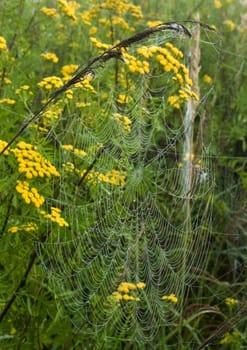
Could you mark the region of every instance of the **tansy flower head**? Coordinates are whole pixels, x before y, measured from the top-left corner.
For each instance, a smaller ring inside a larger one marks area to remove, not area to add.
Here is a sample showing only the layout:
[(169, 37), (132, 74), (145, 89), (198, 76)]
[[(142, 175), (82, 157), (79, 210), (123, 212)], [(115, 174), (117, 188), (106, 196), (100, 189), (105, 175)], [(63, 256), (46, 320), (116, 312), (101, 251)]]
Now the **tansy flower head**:
[(217, 0), (214, 0), (214, 6), (216, 9), (220, 9), (222, 6), (222, 5), (221, 1)]
[(15, 100), (8, 98), (3, 98), (1, 99), (0, 100), (0, 104), (14, 105), (16, 102)]
[(225, 300), (225, 304), (229, 306), (234, 306), (238, 304), (238, 300), (233, 298), (226, 298)]
[(209, 75), (205, 74), (203, 77), (203, 81), (207, 84), (212, 84), (212, 79)]
[(7, 52), (8, 50), (7, 44), (5, 38), (1, 36), (0, 37), (0, 50)]
[(59, 16), (56, 9), (54, 8), (42, 7), (40, 11), (46, 15), (47, 16), (51, 17), (55, 18), (53, 17), (57, 17)]
[[(2, 152), (2, 150), (6, 147), (8, 143), (6, 141), (2, 140), (0, 140), (0, 152)], [(6, 155), (10, 154), (9, 153), (9, 150), (7, 150), (9, 149), (5, 150), (3, 154)]]
[(42, 56), (45, 60), (55, 62), (53, 63), (57, 63), (59, 59), (58, 58), (56, 54), (52, 53), (41, 53), (41, 58)]
[(176, 294), (171, 293), (170, 295), (164, 295), (162, 298), (162, 300), (168, 300), (174, 303), (177, 303), (178, 302), (178, 298), (174, 295)]
[(235, 25), (233, 21), (228, 19), (229, 20), (225, 20), (224, 23), (228, 28), (230, 31), (234, 31), (235, 27)]
[(61, 216), (61, 209), (55, 207), (51, 207), (51, 214), (45, 212), (44, 210), (40, 211), (40, 214), (45, 218), (51, 220), (51, 221), (56, 223), (61, 227), (68, 227), (69, 225), (67, 221), (63, 218)]

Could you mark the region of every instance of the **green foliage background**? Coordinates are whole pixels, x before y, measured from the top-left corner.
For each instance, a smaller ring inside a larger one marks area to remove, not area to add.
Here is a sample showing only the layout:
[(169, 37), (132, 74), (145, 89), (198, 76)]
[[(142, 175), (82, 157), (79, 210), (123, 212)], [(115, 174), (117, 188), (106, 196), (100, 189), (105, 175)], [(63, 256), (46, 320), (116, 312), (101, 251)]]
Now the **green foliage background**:
[[(34, 241), (45, 239), (41, 230), (28, 232), (23, 229), (15, 233), (8, 231), (12, 227), (20, 227), (30, 221), (37, 221), (36, 210), (25, 204), (15, 189), (16, 180), (21, 178), (13, 155), (1, 155), (0, 194), (0, 224), (1, 240), (0, 269), (1, 273), (0, 288), (0, 305), (3, 312), (0, 327), (0, 349), (192, 349), (198, 349), (206, 342), (207, 349), (245, 349), (247, 345), (246, 299), (247, 285), (246, 276), (247, 204), (247, 106), (246, 101), (247, 79), (246, 67), (247, 47), (247, 5), (245, 1), (168, 1), (164, 2), (156, 0), (143, 1), (139, 0), (132, 2), (142, 8), (143, 18), (137, 19), (129, 13), (123, 17), (129, 25), (128, 29), (116, 25), (114, 38), (107, 37), (107, 32), (102, 29), (98, 17), (111, 16), (111, 11), (98, 13), (89, 26), (82, 21), (79, 13), (85, 11), (95, 4), (107, 3), (103, 1), (76, 2), (81, 6), (70, 16), (58, 1), (11, 1), (1, 0), (0, 5), (0, 35), (6, 39), (8, 51), (0, 49), (0, 140), (9, 141), (30, 114), (38, 111), (46, 94), (36, 85), (46, 76), (60, 75), (60, 69), (66, 64), (85, 64), (100, 52), (90, 42), (89, 37), (94, 36), (99, 40), (110, 43), (112, 39), (123, 39), (147, 27), (147, 21), (175, 21), (193, 19), (196, 13), (200, 13), (200, 20), (216, 27), (215, 43), (206, 45), (202, 44), (200, 79), (201, 99), (200, 115), (204, 122), (204, 140), (210, 146), (216, 185), (212, 216), (213, 231), (210, 240), (210, 247), (205, 269), (189, 289), (183, 312), (183, 324), (181, 328), (181, 319), (160, 329), (158, 337), (150, 344), (140, 344), (125, 339), (112, 329), (103, 331), (86, 323), (78, 330), (71, 321), (70, 312), (64, 305), (63, 300), (54, 290), (35, 250)], [(35, 145), (48, 160), (50, 155), (49, 145), (44, 142), (42, 136), (32, 128), (28, 128), (20, 139)], [(62, 103), (63, 113), (69, 115), (76, 113), (74, 104), (80, 100), (76, 92), (74, 98)], [(98, 92), (98, 103), (86, 108), (88, 115), (97, 115), (104, 102)], [(59, 58), (59, 62), (45, 61), (39, 54), (53, 51)], [(45, 6), (57, 9), (58, 17), (49, 17), (40, 10)], [(102, 74), (105, 81), (104, 92), (112, 89), (113, 80), (108, 80), (109, 70)], [(237, 299), (237, 304), (230, 306), (225, 303), (226, 298)], [(48, 191), (45, 182), (36, 183), (36, 187)], [(83, 91), (85, 102), (90, 102), (91, 96), (89, 92)], [(29, 90), (17, 94), (16, 89), (29, 85)], [(212, 83), (208, 84), (203, 80), (205, 75), (212, 77)], [(15, 99), (15, 104), (11, 105), (2, 99)], [(90, 32), (93, 26), (99, 29), (93, 36)], [(11, 306), (5, 314), (6, 307), (11, 301)]]

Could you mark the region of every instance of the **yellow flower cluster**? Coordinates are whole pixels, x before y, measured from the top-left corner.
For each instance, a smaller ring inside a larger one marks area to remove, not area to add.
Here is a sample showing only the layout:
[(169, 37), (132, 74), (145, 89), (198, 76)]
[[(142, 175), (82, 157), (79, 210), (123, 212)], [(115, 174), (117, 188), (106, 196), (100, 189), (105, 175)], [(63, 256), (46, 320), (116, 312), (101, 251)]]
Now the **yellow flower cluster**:
[(42, 57), (46, 60), (51, 61), (55, 63), (57, 63), (59, 60), (56, 54), (52, 53), (41, 53), (41, 57)]
[(230, 31), (234, 31), (235, 27), (235, 25), (233, 21), (228, 19), (229, 20), (225, 20), (224, 23), (228, 28)]
[(73, 152), (74, 154), (78, 156), (83, 157), (87, 154), (86, 152), (80, 149), (76, 148), (72, 145), (68, 144), (69, 145), (62, 145), (62, 148), (69, 151)]
[(120, 300), (131, 301), (140, 301), (140, 298), (129, 294), (132, 291), (140, 289), (144, 289), (146, 286), (147, 285), (143, 282), (140, 282), (136, 284), (128, 282), (123, 282), (118, 286), (117, 291), (112, 292), (112, 296), (118, 301)]
[(36, 224), (34, 223), (26, 223), (28, 224), (23, 224), (18, 227), (19, 226), (13, 226), (8, 229), (8, 232), (13, 233), (13, 234), (18, 232), (21, 231), (29, 232), (33, 231), (37, 231), (38, 228)]
[(222, 345), (228, 343), (232, 342), (237, 338), (239, 338), (240, 334), (238, 331), (233, 331), (232, 333), (226, 332), (228, 333), (225, 333), (223, 338), (221, 339), (219, 343)]
[[(0, 140), (0, 152), (6, 147), (8, 143), (6, 141), (2, 140)], [(5, 150), (3, 154), (6, 155), (10, 154), (9, 153), (9, 150), (7, 150), (9, 149)]]
[(214, 6), (216, 9), (220, 9), (222, 6), (222, 5), (221, 1), (217, 0), (214, 0)]
[(174, 295), (176, 294), (171, 293), (173, 294), (168, 295), (164, 295), (162, 298), (162, 300), (168, 300), (176, 304), (178, 302), (178, 298)]
[[(73, 75), (78, 68), (80, 66), (73, 64), (69, 64), (71, 65), (66, 65), (62, 67), (61, 72), (63, 76), (63, 81), (66, 82), (72, 78), (74, 76)], [(83, 78), (83, 80), (78, 83), (75, 84), (75, 87), (78, 88), (82, 88), (86, 90), (91, 92), (96, 93), (96, 91), (92, 85), (90, 84), (93, 79), (93, 77), (90, 73)], [(72, 96), (73, 98), (73, 91), (70, 89), (66, 91), (66, 96), (67, 98), (71, 98), (67, 95), (69, 92)]]
[(60, 117), (63, 111), (63, 108), (59, 107), (59, 102), (51, 105), (49, 109), (43, 113), (42, 118), (42, 122), (45, 126), (49, 126), (50, 125), (56, 120)]
[(141, 6), (132, 4), (128, 4), (128, 9), (131, 13), (134, 18), (138, 19), (142, 19), (143, 18), (142, 9), (141, 11)]
[(69, 162), (66, 162), (62, 164), (62, 165), (65, 170), (65, 171), (69, 172), (73, 172), (75, 171), (75, 167), (73, 163)]
[(21, 194), (22, 197), (26, 203), (27, 204), (33, 203), (36, 208), (38, 208), (43, 204), (45, 200), (43, 196), (38, 193), (37, 189), (33, 187), (31, 189), (29, 186), (28, 182), (24, 181), (17, 180), (16, 191)]
[(147, 21), (147, 26), (150, 27), (158, 26), (158, 25), (162, 24), (162, 21), (156, 20), (154, 21)]
[(80, 4), (75, 1), (59, 0), (57, 0), (59, 5), (60, 5), (61, 9), (62, 12), (67, 16), (74, 21), (78, 20), (77, 19), (76, 16), (76, 12), (77, 10), (80, 6)]
[(45, 14), (45, 15), (49, 17), (53, 17), (54, 18), (59, 16), (56, 9), (54, 8), (42, 7), (40, 11)]
[(123, 115), (119, 113), (115, 113), (113, 116), (121, 126), (122, 127), (124, 131), (130, 132), (131, 130), (131, 126), (132, 122), (131, 121), (128, 117)]
[(0, 99), (0, 104), (4, 104), (13, 105), (17, 102), (15, 100), (8, 98), (4, 98)]
[(59, 174), (55, 167), (46, 159), (36, 151), (36, 147), (23, 141), (21, 141), (17, 144), (17, 148), (11, 150), (14, 154), (17, 160), (19, 169), (18, 169), (20, 173), (25, 173), (26, 178), (30, 179), (34, 177), (42, 177), (59, 176)]
[(30, 86), (28, 85), (22, 85), (21, 87), (16, 89), (15, 92), (18, 96), (19, 94), (23, 93), (26, 93), (28, 90), (29, 95), (33, 95), (33, 94), (30, 90), (29, 92)]
[(132, 73), (137, 72), (141, 74), (149, 73), (150, 69), (149, 67), (149, 63), (146, 61), (141, 61), (132, 55), (125, 53), (127, 52), (122, 52), (122, 56), (129, 69)]
[(91, 25), (91, 22), (93, 18), (94, 18), (97, 12), (98, 11), (87, 10), (80, 13), (80, 17), (81, 17), (83, 23), (87, 25)]
[(50, 76), (45, 78), (40, 82), (37, 84), (38, 86), (47, 90), (50, 90), (54, 88), (58, 88), (64, 85), (62, 79), (56, 76)]
[[(64, 78), (67, 77), (64, 80), (69, 80), (78, 68), (80, 66), (75, 64), (71, 64), (69, 65), (64, 65), (61, 70), (61, 72)], [(68, 79), (67, 78), (68, 77)]]
[[(109, 10), (111, 11), (111, 17), (114, 21), (113, 25), (119, 25), (125, 29), (130, 29), (127, 22), (123, 18), (124, 15), (130, 15), (138, 20), (143, 18), (143, 13), (142, 15), (141, 7), (127, 2), (129, 0), (122, 0), (118, 1), (112, 0), (97, 0), (99, 1), (94, 1), (95, 5), (91, 6), (90, 10), (83, 11), (80, 15), (83, 23), (87, 25), (91, 25), (94, 18), (100, 18), (100, 11)], [(109, 26), (110, 21), (108, 19), (102, 18), (99, 23)]]
[[(8, 85), (12, 83), (12, 81), (8, 78), (6, 77), (5, 76), (3, 80), (4, 84)], [(0, 74), (1, 74), (1, 73), (0, 72)]]
[(92, 26), (89, 31), (89, 35), (93, 35), (97, 33), (98, 32), (98, 28), (96, 26)]
[(129, 96), (128, 96), (125, 94), (119, 94), (117, 98), (117, 102), (121, 104), (124, 104), (129, 102), (130, 100)]
[(191, 90), (192, 82), (189, 76), (189, 72), (187, 67), (179, 61), (183, 58), (183, 53), (169, 42), (165, 44), (165, 47), (156, 46), (146, 47), (144, 46), (137, 49), (137, 53), (141, 55), (146, 58), (149, 58), (155, 55), (158, 62), (163, 67), (164, 71), (172, 73), (173, 75), (172, 79), (179, 84), (179, 88), (178, 95), (170, 96), (168, 99), (168, 103), (173, 107), (179, 109), (181, 104), (188, 100), (192, 97), (197, 100), (200, 98)]
[(0, 37), (0, 50), (7, 52), (8, 50), (7, 44), (5, 38), (1, 36)]
[(93, 81), (93, 76), (90, 74), (83, 78), (84, 79), (80, 82), (75, 84), (76, 89), (77, 88), (81, 88), (87, 91), (94, 93), (96, 93), (96, 91), (92, 85), (91, 84), (92, 79)]
[[(94, 171), (91, 171), (87, 174), (86, 179), (88, 182), (94, 185), (96, 185), (98, 181), (111, 184), (112, 185), (119, 186), (123, 187), (125, 185), (126, 177), (126, 173), (125, 171), (121, 171), (115, 170), (113, 169), (105, 174)], [(84, 173), (85, 175), (86, 170), (84, 170), (80, 172), (80, 176), (83, 177)]]
[(58, 101), (58, 102), (51, 105), (50, 108), (43, 113), (41, 118), (42, 126), (41, 126), (39, 121), (37, 124), (34, 124), (30, 127), (38, 129), (40, 132), (44, 132), (46, 133), (50, 130), (46, 127), (48, 127), (52, 126), (55, 121), (60, 117), (63, 111), (63, 108), (60, 107), (60, 101)]
[(71, 99), (73, 99), (74, 93), (73, 95), (73, 90), (71, 89), (67, 89), (65, 92), (65, 94), (66, 98), (70, 100)]
[(114, 0), (105, 0), (101, 6), (102, 9), (114, 10), (117, 14), (121, 16), (127, 13), (128, 12), (130, 12), (133, 17), (137, 19), (142, 19), (143, 17), (142, 10), (141, 12), (141, 7), (127, 2), (127, 0), (116, 1)]
[(90, 37), (90, 40), (93, 45), (98, 48), (101, 49), (105, 50), (111, 47), (111, 46), (112, 45), (103, 43), (94, 37)]
[(208, 85), (212, 84), (212, 79), (209, 75), (205, 74), (203, 77), (203, 81), (207, 84), (210, 84)]
[(83, 108), (91, 106), (91, 103), (89, 102), (77, 102), (76, 105), (77, 108)]
[(99, 19), (99, 23), (105, 25), (107, 27), (115, 26), (119, 26), (124, 29), (126, 30), (130, 30), (131, 28), (128, 23), (124, 20), (124, 18), (117, 16), (113, 16), (112, 15), (111, 20), (104, 18)]
[(225, 304), (229, 306), (234, 306), (238, 304), (238, 300), (233, 298), (226, 298), (225, 300)]
[(51, 221), (56, 223), (61, 227), (67, 227), (69, 226), (68, 222), (66, 222), (64, 218), (61, 217), (61, 209), (55, 207), (51, 207), (51, 214), (46, 213), (46, 211), (42, 210), (41, 209), (40, 214), (45, 218), (51, 220)]

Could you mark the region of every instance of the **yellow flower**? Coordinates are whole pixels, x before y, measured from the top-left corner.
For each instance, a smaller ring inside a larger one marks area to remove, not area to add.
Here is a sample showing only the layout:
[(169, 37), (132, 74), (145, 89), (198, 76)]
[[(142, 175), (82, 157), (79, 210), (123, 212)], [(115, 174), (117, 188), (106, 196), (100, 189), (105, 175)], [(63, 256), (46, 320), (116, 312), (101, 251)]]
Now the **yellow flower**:
[(79, 65), (73, 64), (69, 64), (71, 65), (64, 65), (61, 70), (62, 75), (65, 77), (67, 76), (72, 77), (72, 76), (77, 69), (78, 69)]
[(77, 102), (76, 105), (77, 108), (82, 108), (87, 107), (91, 105), (91, 103), (89, 102), (85, 103), (87, 102)]
[[(49, 109), (44, 112), (41, 119), (44, 126), (49, 126), (56, 120), (60, 117), (63, 111), (63, 109), (59, 106), (59, 102), (51, 105)], [(46, 130), (47, 132), (47, 129)]]
[(67, 221), (65, 221), (65, 219), (61, 217), (61, 209), (55, 207), (51, 207), (51, 214), (46, 213), (44, 210), (40, 211), (40, 214), (45, 218), (51, 220), (51, 221), (56, 223), (61, 227), (68, 227), (69, 225)]
[(56, 54), (52, 53), (42, 53), (41, 56), (42, 57), (46, 60), (51, 61), (55, 63), (57, 63), (59, 59), (58, 58)]
[(29, 185), (26, 181), (23, 181), (17, 180), (16, 191), (21, 194), (22, 197), (26, 203), (27, 204), (33, 203), (36, 208), (38, 208), (43, 204), (45, 200), (43, 196), (39, 194), (36, 188), (32, 187), (30, 190)]
[(8, 232), (13, 233), (17, 233), (20, 229), (16, 226), (14, 226), (10, 228), (9, 227)]
[(77, 88), (81, 88), (85, 90), (89, 91), (93, 93), (96, 93), (96, 91), (93, 86), (92, 86), (90, 82), (93, 80), (93, 76), (90, 74), (89, 74), (83, 78), (83, 80), (78, 83), (75, 84), (76, 89)]
[(122, 297), (122, 299), (127, 301), (131, 300), (135, 300), (135, 298), (134, 297), (129, 295), (130, 294), (124, 294)]
[(0, 50), (7, 52), (8, 50), (7, 44), (5, 38), (1, 36), (0, 37)]
[(142, 289), (146, 287), (146, 284), (144, 282), (140, 282), (136, 284), (136, 286), (138, 289)]
[(7, 85), (11, 84), (12, 82), (9, 78), (5, 77), (4, 78), (4, 83)]
[(207, 84), (212, 84), (212, 79), (209, 75), (205, 74), (203, 77), (203, 81)]
[(115, 113), (113, 116), (115, 120), (116, 119), (119, 124), (120, 125), (121, 125), (124, 131), (130, 132), (131, 130), (131, 126), (132, 122), (131, 121), (128, 117), (123, 115), (119, 113)]
[(226, 298), (225, 300), (225, 304), (229, 306), (233, 306), (238, 304), (238, 300), (233, 298)]
[(150, 27), (158, 26), (158, 25), (162, 24), (162, 21), (156, 20), (154, 21), (147, 21), (147, 26)]
[(80, 6), (80, 4), (75, 1), (59, 0), (57, 0), (61, 8), (62, 12), (66, 15), (71, 19), (74, 21), (76, 21), (77, 20), (76, 15), (76, 11)]
[(234, 31), (235, 27), (235, 25), (233, 21), (231, 20), (225, 20), (224, 23), (229, 29), (230, 31)]
[(72, 89), (68, 89), (65, 91), (65, 95), (67, 99), (73, 99), (73, 90)]
[(81, 13), (80, 16), (82, 20), (83, 23), (87, 25), (91, 25), (91, 21), (93, 17), (93, 14), (89, 11), (85, 11)]
[(90, 28), (89, 33), (91, 35), (93, 35), (97, 33), (98, 29), (96, 26), (94, 26)]
[(13, 335), (16, 333), (16, 330), (13, 326), (10, 331), (10, 334)]
[(37, 225), (33, 223), (29, 223), (21, 225), (19, 227), (15, 226), (10, 227), (8, 230), (8, 232), (13, 233), (17, 233), (19, 231), (24, 231), (29, 232), (38, 230), (37, 229)]
[(131, 13), (134, 18), (138, 19), (142, 19), (143, 18), (142, 9), (141, 11), (141, 6), (132, 4), (127, 4), (128, 8), (128, 11), (129, 9)]
[(178, 96), (172, 95), (174, 96), (170, 96), (167, 101), (168, 101), (169, 104), (173, 107), (177, 109), (180, 109), (179, 98)]
[(36, 151), (36, 147), (23, 141), (20, 141), (15, 149), (11, 150), (14, 154), (18, 163), (19, 168), (18, 169), (20, 173), (25, 173), (26, 178), (30, 179), (33, 177), (38, 177), (38, 176), (42, 177), (47, 176), (47, 177), (54, 176), (59, 176), (59, 174), (55, 167), (46, 159)]
[(70, 151), (74, 153), (74, 154), (79, 156), (82, 157), (86, 156), (87, 154), (86, 152), (81, 149), (76, 148), (72, 145), (68, 144), (69, 145), (62, 145), (62, 148), (68, 151)]
[[(2, 140), (0, 140), (0, 152), (2, 152), (2, 150), (6, 147), (8, 143), (6, 141)], [(7, 150), (9, 149), (5, 150), (3, 154), (6, 155), (10, 154), (9, 153), (9, 150)]]
[(233, 341), (234, 341), (234, 339), (239, 337), (240, 335), (241, 334), (237, 331), (233, 331), (232, 333), (226, 332), (228, 333), (225, 333), (223, 338), (221, 339), (219, 343), (223, 345), (224, 344), (229, 343)]
[(13, 105), (17, 102), (15, 100), (8, 98), (4, 98), (0, 99), (0, 104), (4, 104)]
[(51, 90), (53, 88), (58, 88), (64, 85), (62, 79), (56, 76), (45, 77), (41, 82), (40, 81), (37, 85), (42, 88), (49, 90)]
[(111, 47), (111, 45), (110, 44), (106, 44), (101, 42), (94, 37), (90, 37), (90, 40), (93, 45), (98, 48), (101, 49), (105, 50)]
[(119, 94), (117, 100), (118, 103), (123, 104), (128, 103), (130, 99), (126, 94)]
[(33, 95), (33, 94), (30, 90), (29, 92), (30, 86), (28, 85), (25, 85), (21, 86), (22, 87), (16, 89), (15, 92), (17, 95), (22, 94), (26, 96), (27, 94), (29, 95)]
[(178, 298), (174, 295), (176, 294), (171, 293), (173, 294), (168, 295), (164, 295), (162, 298), (162, 300), (168, 300), (174, 303), (177, 303), (178, 302)]
[(217, 0), (214, 0), (214, 6), (216, 9), (220, 9), (222, 6), (222, 5), (221, 1)]
[(115, 298), (117, 301), (122, 300), (123, 297), (121, 293), (117, 292), (113, 292), (112, 294)]
[(54, 8), (52, 8), (42, 7), (40, 11), (44, 13), (46, 15), (50, 17), (57, 17), (59, 16), (56, 9)]

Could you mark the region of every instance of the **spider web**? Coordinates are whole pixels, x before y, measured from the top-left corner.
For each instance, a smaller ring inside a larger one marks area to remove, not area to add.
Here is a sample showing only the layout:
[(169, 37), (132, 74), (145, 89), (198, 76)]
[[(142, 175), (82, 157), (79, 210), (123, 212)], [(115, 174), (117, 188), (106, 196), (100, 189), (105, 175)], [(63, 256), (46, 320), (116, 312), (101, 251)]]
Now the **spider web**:
[[(82, 112), (67, 113), (62, 115), (50, 131), (47, 142), (53, 145), (53, 162), (60, 173), (60, 178), (52, 181), (52, 196), (46, 200), (47, 212), (53, 207), (61, 209), (63, 218), (69, 223), (69, 227), (61, 227), (51, 220), (46, 220), (47, 240), (43, 243), (37, 242), (37, 248), (50, 280), (54, 283), (55, 290), (64, 300), (70, 316), (77, 326), (90, 325), (98, 331), (111, 330), (125, 338), (141, 341), (154, 337), (161, 327), (178, 319), (186, 294), (186, 287), (192, 282), (205, 260), (211, 227), (211, 210), (214, 180), (208, 149), (201, 144), (201, 154), (197, 154), (193, 161), (187, 159), (183, 152), (186, 129), (183, 120), (184, 111), (172, 110), (166, 100), (173, 92), (174, 82), (171, 75), (163, 70), (151, 57), (149, 58), (150, 72), (146, 74), (130, 73), (127, 65), (117, 60), (98, 68), (93, 84), (98, 94), (84, 97), (84, 102), (91, 102), (90, 106)], [(154, 35), (145, 41), (145, 47), (160, 46), (173, 39), (183, 46), (185, 41), (178, 33), (168, 32)], [(115, 294), (122, 282), (136, 284), (144, 282), (146, 286), (129, 291), (134, 300), (116, 299)], [(139, 42), (134, 48), (128, 49), (127, 53), (139, 58), (138, 49), (144, 44)], [(172, 294), (179, 298), (176, 305), (161, 298)], [(185, 165), (190, 168), (191, 177), (189, 186), (186, 178)], [(123, 101), (118, 100), (120, 95), (125, 96)], [(72, 143), (73, 149), (64, 146)], [(108, 99), (99, 98), (104, 94)]]

